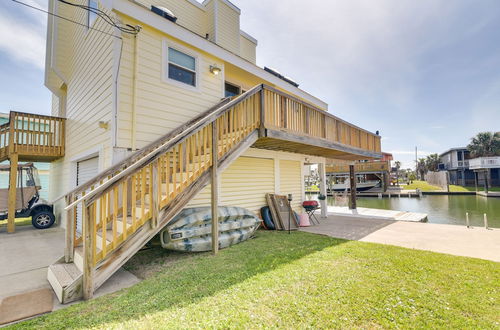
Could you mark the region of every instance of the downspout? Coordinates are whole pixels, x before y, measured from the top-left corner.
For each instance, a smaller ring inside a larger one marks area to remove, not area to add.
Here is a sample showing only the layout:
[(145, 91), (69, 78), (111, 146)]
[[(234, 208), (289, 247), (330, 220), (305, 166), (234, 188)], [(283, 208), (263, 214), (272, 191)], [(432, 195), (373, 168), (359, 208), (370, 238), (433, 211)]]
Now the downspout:
[(137, 87), (138, 65), (138, 34), (134, 36), (133, 57), (134, 55), (133, 68), (132, 94), (132, 116), (131, 139), (131, 145), (132, 151), (136, 151), (136, 121), (137, 113), (136, 109), (137, 103), (137, 90), (136, 92)]

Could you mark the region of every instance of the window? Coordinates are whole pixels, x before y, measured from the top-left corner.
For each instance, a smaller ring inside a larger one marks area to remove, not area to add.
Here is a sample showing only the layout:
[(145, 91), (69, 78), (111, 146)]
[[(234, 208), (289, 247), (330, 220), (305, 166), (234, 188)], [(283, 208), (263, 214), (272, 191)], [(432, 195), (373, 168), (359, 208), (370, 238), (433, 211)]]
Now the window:
[(240, 94), (240, 88), (227, 82), (225, 82), (225, 97), (231, 97), (236, 96)]
[(192, 56), (186, 54), (175, 49), (168, 47), (168, 78), (174, 80), (196, 87), (196, 58)]
[(91, 10), (94, 9), (98, 9), (98, 4), (96, 0), (88, 0), (88, 8), (89, 6), (88, 15), (88, 19), (87, 26), (88, 28), (92, 27), (93, 24), (97, 18), (97, 14)]

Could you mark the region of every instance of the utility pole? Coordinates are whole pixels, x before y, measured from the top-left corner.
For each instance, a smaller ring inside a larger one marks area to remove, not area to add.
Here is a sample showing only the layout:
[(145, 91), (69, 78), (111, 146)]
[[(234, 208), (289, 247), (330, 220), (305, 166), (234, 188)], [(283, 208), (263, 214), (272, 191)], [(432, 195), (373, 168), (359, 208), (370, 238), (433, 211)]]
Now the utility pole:
[(415, 168), (415, 175), (418, 180), (418, 167), (417, 152), (417, 146), (415, 146), (415, 165), (416, 163)]

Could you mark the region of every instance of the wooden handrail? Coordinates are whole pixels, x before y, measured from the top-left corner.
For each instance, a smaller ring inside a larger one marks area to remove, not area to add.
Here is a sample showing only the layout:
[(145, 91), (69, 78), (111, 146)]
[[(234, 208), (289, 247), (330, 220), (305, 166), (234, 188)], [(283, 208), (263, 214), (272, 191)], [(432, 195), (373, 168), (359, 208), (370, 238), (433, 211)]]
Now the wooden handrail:
[[(247, 99), (258, 92), (262, 89), (262, 85), (259, 85), (239, 96), (222, 106), (214, 110), (183, 128), (179, 133), (174, 136), (170, 136), (166, 141), (155, 149), (149, 152), (138, 160), (122, 171), (118, 173), (109, 179), (90, 191), (85, 195), (76, 200), (65, 208), (66, 211), (74, 207), (85, 200), (88, 200), (98, 193), (107, 189), (124, 177), (128, 175), (135, 170), (150, 163), (155, 160), (158, 156), (197, 132), (205, 125), (211, 122), (228, 110)], [(95, 178), (101, 178), (100, 174)], [(94, 179), (90, 181), (97, 181)]]
[(361, 131), (380, 138), (380, 136), (374, 133), (350, 123), (332, 114), (325, 110), (321, 109), (316, 106), (284, 92), (271, 86), (263, 84), (264, 89), (268, 90), (283, 96), (289, 99), (302, 104), (306, 106), (311, 109), (315, 110), (326, 116), (334, 119), (342, 123)]

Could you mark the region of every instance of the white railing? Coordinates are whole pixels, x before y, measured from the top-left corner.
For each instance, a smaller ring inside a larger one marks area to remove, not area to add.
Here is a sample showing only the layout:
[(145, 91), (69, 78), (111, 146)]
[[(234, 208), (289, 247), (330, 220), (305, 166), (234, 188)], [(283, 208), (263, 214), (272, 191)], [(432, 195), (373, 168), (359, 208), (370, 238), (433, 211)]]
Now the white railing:
[(481, 169), (496, 168), (500, 168), (500, 156), (497, 156), (493, 157), (482, 157), (471, 159), (469, 161), (469, 168), (472, 169)]

